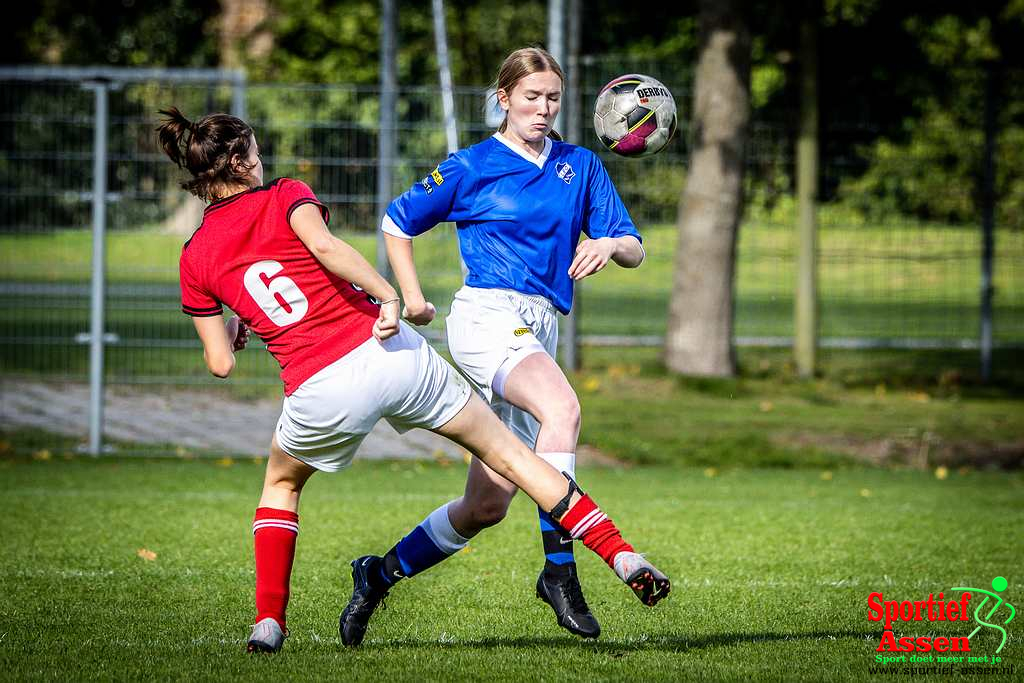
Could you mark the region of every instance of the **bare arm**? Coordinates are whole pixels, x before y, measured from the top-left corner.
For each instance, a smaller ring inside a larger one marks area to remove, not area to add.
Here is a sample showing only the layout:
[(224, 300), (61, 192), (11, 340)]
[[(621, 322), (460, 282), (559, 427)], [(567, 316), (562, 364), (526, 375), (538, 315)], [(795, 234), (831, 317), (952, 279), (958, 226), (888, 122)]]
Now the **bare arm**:
[(644, 258), (644, 251), (638, 239), (630, 235), (619, 237), (603, 237), (596, 239), (586, 239), (578, 245), (575, 257), (568, 272), (573, 279), (578, 280), (600, 271), (610, 259), (622, 267), (634, 268), (640, 265)]
[(292, 229), (317, 260), (332, 273), (359, 287), (380, 301), (386, 301), (397, 297), (396, 291), (366, 260), (360, 253), (348, 244), (330, 233), (317, 207), (312, 204), (304, 204), (293, 212), (290, 219)]
[(315, 258), (328, 270), (339, 277), (357, 286), (382, 303), (380, 316), (374, 327), (374, 335), (381, 341), (398, 333), (398, 296), (392, 285), (376, 271), (356, 249), (330, 233), (317, 207), (312, 204), (304, 204), (293, 212), (290, 219), (292, 229)]
[(639, 239), (631, 235), (627, 235), (622, 237), (612, 238), (616, 243), (616, 250), (611, 257), (619, 266), (627, 268), (636, 268), (641, 264), (645, 257), (645, 253)]
[(399, 284), (405, 304), (402, 316), (418, 325), (427, 325), (433, 320), (435, 313), (434, 306), (426, 300), (421, 288), (414, 261), (412, 239), (405, 239), (386, 233), (384, 237), (388, 258)]
[(193, 317), (193, 322), (204, 348), (204, 359), (208, 368), (213, 375), (222, 378), (228, 377), (235, 365), (234, 351), (242, 350), (248, 341), (249, 333), (247, 328), (237, 317), (233, 316), (225, 323), (223, 315), (206, 317)]

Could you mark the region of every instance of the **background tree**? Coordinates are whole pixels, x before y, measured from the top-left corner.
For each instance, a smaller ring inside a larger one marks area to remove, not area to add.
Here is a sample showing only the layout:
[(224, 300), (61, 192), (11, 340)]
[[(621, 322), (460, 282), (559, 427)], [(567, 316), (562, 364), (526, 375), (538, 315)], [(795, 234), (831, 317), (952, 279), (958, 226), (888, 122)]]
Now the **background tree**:
[(666, 365), (675, 372), (706, 376), (732, 376), (736, 369), (733, 345), (733, 294), (736, 242), (743, 206), (744, 153), (750, 117), (750, 81), (751, 37), (737, 0), (702, 0), (699, 13), (699, 53), (694, 90), (692, 146), (688, 177), (681, 199), (677, 224), (679, 232), (674, 281), (664, 353)]
[(0, 44), (0, 61), (15, 64), (39, 63), (73, 65), (200, 67), (215, 65), (217, 53), (215, 23), (220, 10), (218, 0), (121, 0), (117, 3), (106, 0), (40, 0), (5, 19), (3, 30), (5, 38)]
[(273, 34), (269, 29), (270, 0), (220, 0), (222, 10), (217, 22), (218, 28), (218, 49), (220, 66), (224, 68), (246, 68), (249, 63), (260, 63), (269, 55), (273, 46)]

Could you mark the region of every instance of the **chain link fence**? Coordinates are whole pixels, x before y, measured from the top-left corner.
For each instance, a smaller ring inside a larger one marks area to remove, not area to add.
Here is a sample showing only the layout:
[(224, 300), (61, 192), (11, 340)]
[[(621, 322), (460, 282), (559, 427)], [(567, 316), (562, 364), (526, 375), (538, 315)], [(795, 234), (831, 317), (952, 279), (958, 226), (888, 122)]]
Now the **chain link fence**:
[[(158, 109), (176, 105), (192, 118), (211, 111), (239, 111), (255, 126), (268, 178), (290, 175), (307, 181), (332, 210), (332, 229), (372, 259), (375, 252), (378, 89), (372, 87), (196, 82), (169, 70), (144, 79), (108, 80), (105, 332), (106, 382), (171, 383), (210, 381), (198, 353), (199, 346), (188, 319), (179, 312), (177, 260), (181, 244), (200, 223), (202, 205), (179, 189), (181, 174), (158, 149), (155, 131)], [(0, 286), (4, 296), (2, 358), (4, 375), (83, 380), (89, 372), (91, 230), (95, 116), (94, 93), (74, 78), (14, 76), (8, 71), (0, 82)], [(644, 237), (648, 261), (636, 271), (610, 268), (581, 285), (579, 329), (583, 344), (658, 344), (665, 330), (675, 254), (675, 218), (686, 169), (691, 84), (661, 76), (672, 71), (653, 63), (584, 59), (579, 80), (582, 144), (599, 151)], [(837, 346), (973, 347), (979, 334), (981, 223), (923, 222), (897, 214), (868, 218), (839, 202), (826, 202), (820, 209), (820, 307), (822, 344)], [(748, 212), (739, 236), (735, 328), (741, 344), (787, 344), (792, 334), (796, 242), (791, 123), (763, 119), (755, 112), (748, 149)], [(601, 151), (588, 119), (599, 86), (622, 72), (650, 72), (671, 87), (681, 108), (680, 131), (667, 150), (652, 158), (628, 161)], [(394, 195), (425, 175), (446, 155), (438, 88), (401, 88), (398, 99)], [(994, 337), (1000, 345), (1024, 345), (1024, 231), (996, 224)], [(416, 240), (417, 261), (426, 292), (443, 312), (462, 280), (453, 225), (444, 225)], [(488, 135), (483, 88), (455, 88), (460, 144), (466, 146)], [(849, 173), (828, 145), (850, 150), (850, 140), (872, 140), (872, 126), (835, 124), (824, 131), (823, 172), (826, 182)], [(235, 371), (239, 382), (275, 383), (277, 367), (267, 353), (250, 353)]]

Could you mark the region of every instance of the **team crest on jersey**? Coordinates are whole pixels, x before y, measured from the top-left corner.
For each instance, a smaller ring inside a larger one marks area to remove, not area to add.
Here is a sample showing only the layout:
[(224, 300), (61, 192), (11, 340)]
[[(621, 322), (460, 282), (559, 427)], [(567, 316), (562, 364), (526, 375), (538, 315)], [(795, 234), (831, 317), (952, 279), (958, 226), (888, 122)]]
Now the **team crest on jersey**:
[(570, 184), (575, 175), (575, 173), (569, 163), (561, 162), (563, 163), (556, 163), (556, 175), (563, 180), (566, 184)]
[(431, 177), (439, 187), (444, 181), (444, 177), (440, 172), (437, 166), (431, 173)]
[(526, 327), (522, 327), (514, 330), (514, 335), (518, 337), (522, 336), (531, 332), (530, 328)]

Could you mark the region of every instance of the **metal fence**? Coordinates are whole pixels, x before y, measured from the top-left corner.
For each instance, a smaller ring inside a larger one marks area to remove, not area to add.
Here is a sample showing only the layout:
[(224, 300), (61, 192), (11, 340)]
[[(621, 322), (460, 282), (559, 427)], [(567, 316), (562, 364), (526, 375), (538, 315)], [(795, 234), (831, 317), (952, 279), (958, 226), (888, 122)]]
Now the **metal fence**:
[[(218, 109), (244, 114), (257, 130), (268, 178), (291, 175), (307, 181), (332, 209), (332, 228), (373, 258), (376, 218), (377, 87), (247, 84), (236, 76), (157, 71), (125, 79), (112, 72), (87, 83), (75, 75), (7, 70), (0, 73), (0, 288), (5, 298), (2, 337), (3, 375), (35, 375), (84, 380), (89, 368), (93, 250), (92, 220), (96, 210), (106, 211), (103, 349), (107, 382), (153, 383), (208, 381), (190, 323), (179, 312), (176, 263), (181, 244), (201, 220), (201, 205), (178, 188), (180, 174), (156, 147), (157, 109), (174, 104), (191, 116)], [(922, 223), (894, 215), (883, 221), (866, 221), (838, 206), (821, 207), (820, 303), (822, 343), (827, 346), (973, 347), (978, 334), (980, 226)], [(586, 118), (599, 86), (623, 70), (659, 73), (657, 65), (583, 59), (580, 94), (585, 145), (599, 151), (645, 239), (649, 260), (638, 270), (609, 269), (582, 284), (579, 330), (583, 344), (657, 344), (664, 333), (675, 251), (674, 219), (686, 169), (689, 84), (662, 77), (681, 105), (683, 128), (665, 152), (643, 160), (624, 160), (602, 152)], [(740, 344), (788, 344), (792, 331), (796, 215), (787, 183), (791, 173), (790, 132), (784, 123), (754, 118), (748, 155), (750, 208), (740, 234), (735, 327)], [(391, 193), (397, 194), (431, 170), (446, 153), (439, 89), (418, 87), (399, 91), (397, 113), (398, 156)], [(1002, 345), (1024, 344), (1024, 234), (1001, 226), (996, 233), (995, 340)], [(416, 242), (418, 265), (427, 292), (443, 312), (461, 279), (453, 226), (441, 226)], [(460, 144), (467, 145), (486, 137), (483, 88), (455, 88)], [(248, 354), (238, 370), (239, 382), (276, 382), (276, 365), (267, 354)], [(97, 82), (104, 87), (107, 110), (103, 158), (96, 158)], [(96, 168), (106, 171), (105, 201), (95, 202)], [(863, 129), (832, 128), (827, 136), (864, 135)]]

